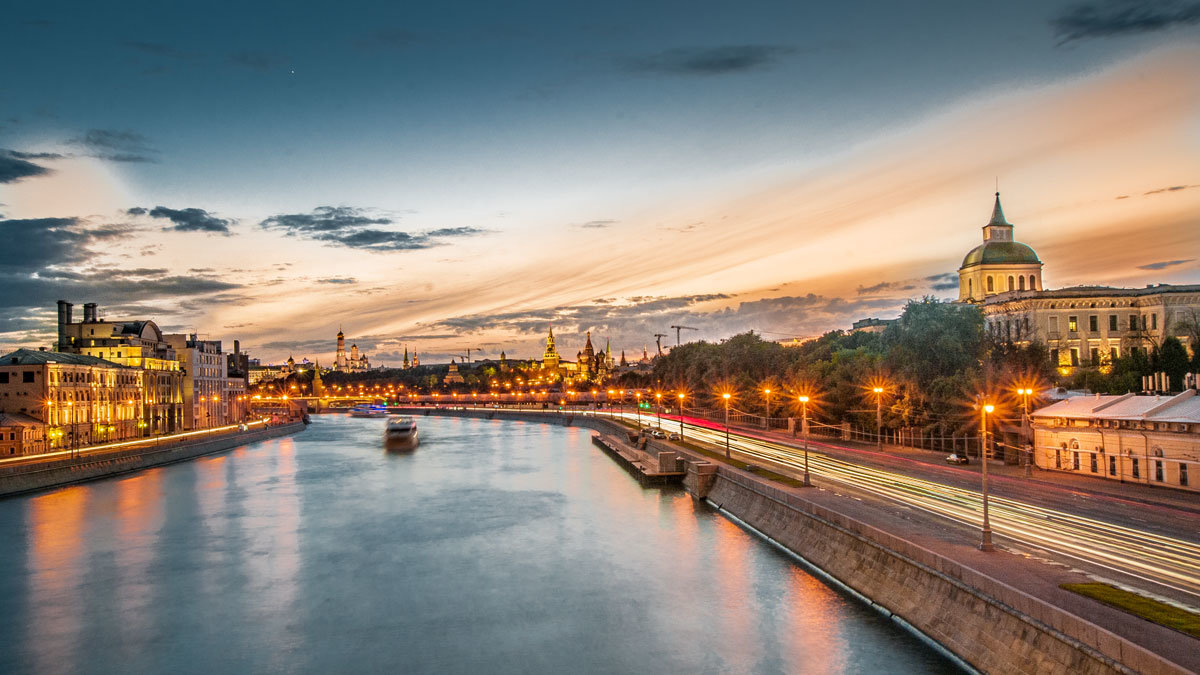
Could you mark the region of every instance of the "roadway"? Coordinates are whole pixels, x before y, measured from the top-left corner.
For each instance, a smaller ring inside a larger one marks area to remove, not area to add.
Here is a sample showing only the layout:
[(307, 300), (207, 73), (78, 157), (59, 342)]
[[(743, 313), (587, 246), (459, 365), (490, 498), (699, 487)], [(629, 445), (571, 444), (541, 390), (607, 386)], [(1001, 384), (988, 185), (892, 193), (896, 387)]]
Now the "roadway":
[[(1116, 495), (999, 475), (990, 481), (989, 511), (996, 547), (1022, 555), (1083, 570), (1096, 578), (1138, 588), (1195, 608), (1200, 607), (1200, 509), (1191, 495), (1172, 494), (1159, 501)], [(936, 465), (823, 441), (810, 443), (809, 470), (816, 485), (885, 507), (903, 506), (909, 516), (951, 536), (977, 539), (983, 511), (978, 470)], [(730, 446), (736, 458), (802, 477), (804, 461), (800, 443), (735, 429), (731, 433)], [(705, 421), (685, 419), (685, 438), (724, 448), (725, 429)], [(663, 417), (663, 429), (670, 432), (678, 429), (678, 419)], [(643, 424), (653, 423), (653, 416), (642, 416)], [(636, 414), (618, 413), (632, 422)]]

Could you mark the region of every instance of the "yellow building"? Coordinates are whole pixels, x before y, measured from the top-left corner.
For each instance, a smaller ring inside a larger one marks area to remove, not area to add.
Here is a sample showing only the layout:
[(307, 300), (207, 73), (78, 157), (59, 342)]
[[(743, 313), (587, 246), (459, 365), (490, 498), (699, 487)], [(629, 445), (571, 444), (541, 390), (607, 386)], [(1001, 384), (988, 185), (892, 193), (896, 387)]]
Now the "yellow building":
[(137, 370), (87, 355), (20, 349), (0, 357), (0, 412), (26, 415), (45, 425), (48, 450), (82, 446), (137, 437), (145, 426), (141, 415), (143, 394), (141, 373)]
[(977, 302), (999, 293), (1013, 291), (1042, 290), (1042, 263), (1032, 248), (1013, 239), (1014, 226), (1005, 219), (997, 191), (991, 220), (983, 227), (983, 243), (973, 249), (966, 255), (958, 272), (960, 277), (960, 302)]

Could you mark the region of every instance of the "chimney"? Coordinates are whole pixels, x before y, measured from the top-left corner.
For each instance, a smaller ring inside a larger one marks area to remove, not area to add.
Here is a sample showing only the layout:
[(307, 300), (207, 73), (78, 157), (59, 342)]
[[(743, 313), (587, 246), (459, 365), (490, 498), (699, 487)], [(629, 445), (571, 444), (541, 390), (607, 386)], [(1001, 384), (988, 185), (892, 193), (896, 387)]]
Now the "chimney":
[(235, 355), (240, 354), (240, 340), (235, 339), (233, 343), (233, 352)]
[(93, 323), (97, 321), (97, 303), (86, 303), (83, 305), (84, 313), (83, 321), (86, 323)]
[(57, 347), (58, 351), (65, 351), (67, 346), (67, 340), (65, 327), (72, 323), (72, 312), (73, 304), (63, 300), (57, 301), (58, 313), (58, 342)]

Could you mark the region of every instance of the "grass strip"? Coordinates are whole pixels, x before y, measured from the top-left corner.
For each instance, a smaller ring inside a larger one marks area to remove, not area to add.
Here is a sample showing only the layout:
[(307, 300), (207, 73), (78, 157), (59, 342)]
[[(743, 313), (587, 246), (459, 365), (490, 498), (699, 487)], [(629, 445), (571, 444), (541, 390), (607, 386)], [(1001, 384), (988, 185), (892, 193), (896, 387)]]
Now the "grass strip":
[(1192, 612), (1103, 583), (1095, 582), (1062, 584), (1060, 588), (1085, 596), (1152, 622), (1200, 639), (1200, 614)]

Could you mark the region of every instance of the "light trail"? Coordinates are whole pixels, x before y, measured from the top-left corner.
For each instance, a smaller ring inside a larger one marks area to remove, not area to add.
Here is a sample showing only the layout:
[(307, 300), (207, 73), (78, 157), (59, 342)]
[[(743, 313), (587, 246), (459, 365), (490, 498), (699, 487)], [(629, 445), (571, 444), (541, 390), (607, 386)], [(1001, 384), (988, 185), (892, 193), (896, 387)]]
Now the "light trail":
[[(992, 529), (997, 535), (1075, 560), (1157, 584), (1200, 600), (1200, 544), (992, 495), (989, 499)], [(809, 470), (811, 474), (890, 499), (902, 504), (973, 527), (979, 527), (982, 516), (982, 498), (980, 492), (833, 458), (809, 446)], [(803, 471), (803, 450), (792, 446), (730, 432), (730, 446), (744, 457), (765, 460)], [(685, 435), (720, 447), (725, 443), (725, 430), (685, 423)], [(634, 420), (634, 414), (618, 413), (625, 420)]]

